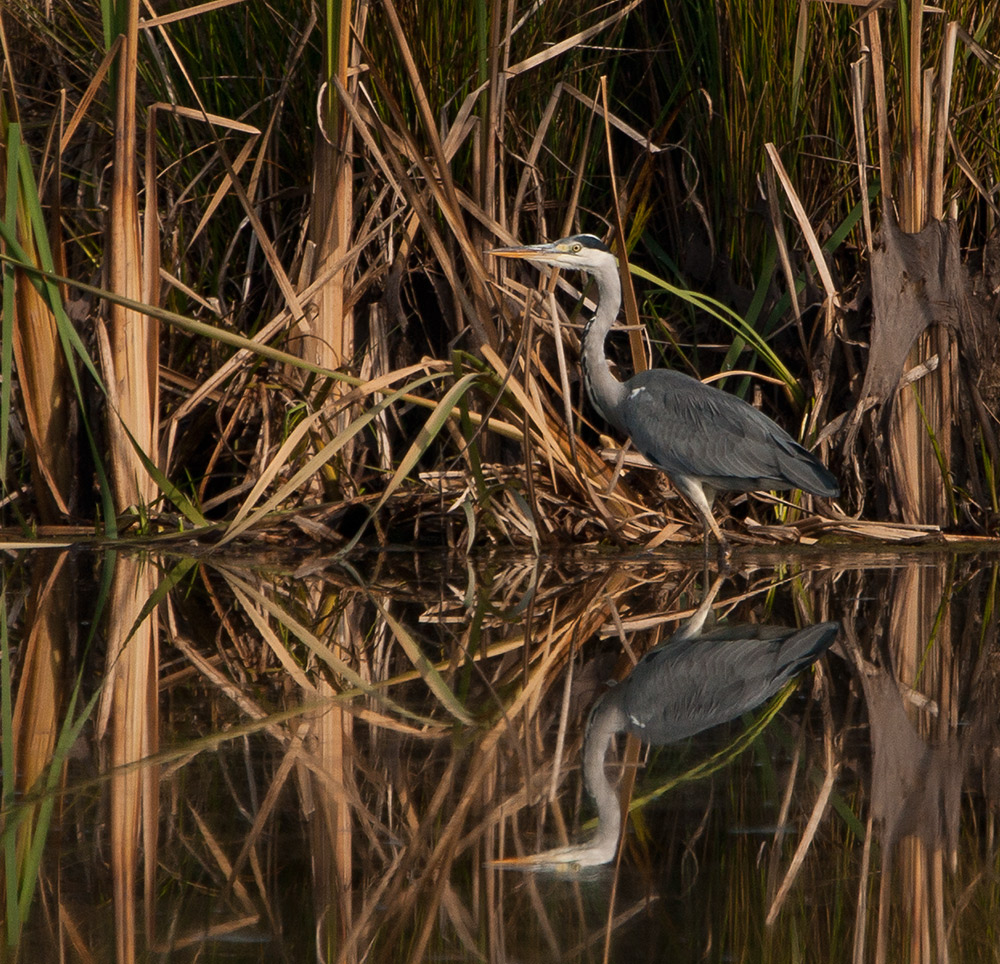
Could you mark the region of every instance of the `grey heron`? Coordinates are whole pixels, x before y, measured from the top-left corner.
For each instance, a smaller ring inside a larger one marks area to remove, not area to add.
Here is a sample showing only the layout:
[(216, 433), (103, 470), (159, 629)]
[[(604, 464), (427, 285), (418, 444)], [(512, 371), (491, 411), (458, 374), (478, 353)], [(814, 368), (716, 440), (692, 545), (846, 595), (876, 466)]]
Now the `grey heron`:
[(718, 541), (720, 567), (728, 569), (731, 549), (711, 509), (717, 491), (743, 492), (800, 489), (817, 496), (838, 497), (840, 488), (831, 472), (812, 454), (763, 413), (737, 397), (670, 369), (653, 369), (636, 374), (623, 383), (613, 375), (604, 351), (605, 338), (617, 319), (621, 302), (621, 286), (616, 258), (599, 238), (583, 233), (550, 243), (491, 249), (491, 255), (589, 273), (596, 281), (599, 299), (595, 313), (585, 326), (581, 359), (583, 380), (593, 407), (610, 424), (630, 437), (637, 450), (664, 472), (702, 518), (706, 561), (710, 531)]
[(618, 733), (630, 733), (647, 743), (664, 746), (736, 718), (766, 701), (820, 656), (834, 642), (841, 624), (828, 621), (799, 629), (751, 624), (724, 626), (701, 633), (706, 613), (701, 610), (665, 643), (643, 656), (627, 678), (600, 696), (590, 712), (584, 740), (583, 765), (585, 785), (598, 807), (598, 830), (586, 843), (557, 848), (526, 857), (492, 862), (501, 869), (539, 871), (595, 867), (611, 862), (617, 851), (622, 814), (618, 793), (605, 772), (605, 756), (610, 743)]

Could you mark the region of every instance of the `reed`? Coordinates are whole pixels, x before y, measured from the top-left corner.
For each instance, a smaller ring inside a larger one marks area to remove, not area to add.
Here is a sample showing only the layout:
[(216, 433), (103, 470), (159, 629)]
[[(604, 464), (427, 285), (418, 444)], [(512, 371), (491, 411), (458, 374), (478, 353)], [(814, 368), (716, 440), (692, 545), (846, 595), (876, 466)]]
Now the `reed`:
[[(578, 392), (574, 323), (587, 294), (561, 283), (554, 297), (538, 297), (536, 277), (499, 278), (483, 254), (494, 243), (554, 236), (578, 228), (620, 237), (640, 293), (629, 319), (646, 325), (651, 343), (630, 335), (629, 365), (672, 364), (704, 377), (732, 371), (726, 387), (753, 398), (825, 453), (850, 489), (845, 507), (907, 522), (993, 532), (1000, 446), (987, 413), (993, 404), (989, 360), (940, 339), (907, 363), (914, 386), (898, 393), (907, 426), (875, 466), (859, 454), (856, 439), (891, 437), (867, 407), (876, 375), (896, 386), (870, 305), (853, 295), (877, 263), (871, 203), (897, 201), (904, 231), (950, 207), (957, 211), (955, 249), (982, 246), (990, 230), (991, 66), (994, 13), (986, 0), (964, 0), (949, 31), (932, 18), (877, 10), (855, 26), (851, 5), (798, 3), (773, 11), (733, 0), (710, 7), (691, 3), (592, 10), (572, 1), (510, 11), (493, 2), (428, 14), (412, 3), (330, 4), (314, 14), (294, 4), (208, 4), (159, 16), (128, 3), (81, 9), (12, 4), (3, 14), (11, 83), (5, 88), (3, 241), (4, 295), (0, 447), (7, 522), (82, 522), (102, 530), (250, 538), (299, 518), (304, 538), (377, 539), (407, 531), (470, 545), (691, 540), (691, 519), (661, 496), (656, 479), (606, 444)], [(760, 539), (829, 531), (843, 520), (803, 520), (759, 504), (746, 509)], [(861, 29), (869, 40), (855, 68), (843, 54)], [(46, 342), (21, 351), (16, 332), (31, 330)], [(945, 474), (951, 501), (926, 504)], [(43, 44), (53, 73), (22, 52)], [(941, 49), (934, 85), (922, 67)], [(888, 170), (895, 147), (904, 159), (904, 173)], [(909, 401), (939, 379), (936, 395)], [(74, 446), (74, 417), (88, 442)], [(71, 77), (63, 107), (59, 77)], [(907, 481), (918, 464), (926, 482)]]

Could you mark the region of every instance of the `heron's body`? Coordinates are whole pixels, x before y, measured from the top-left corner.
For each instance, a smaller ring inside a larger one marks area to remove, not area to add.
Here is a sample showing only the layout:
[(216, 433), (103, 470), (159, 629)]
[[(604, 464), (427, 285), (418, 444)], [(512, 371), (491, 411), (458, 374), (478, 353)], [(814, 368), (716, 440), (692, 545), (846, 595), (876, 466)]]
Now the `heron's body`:
[(840, 624), (829, 621), (800, 630), (751, 624), (720, 627), (692, 639), (674, 638), (644, 656), (625, 681), (609, 690), (593, 708), (590, 729), (599, 729), (597, 719), (609, 713), (621, 724), (615, 730), (633, 733), (644, 741), (659, 745), (672, 743), (738, 717), (761, 704), (818, 657), (833, 642)]
[(591, 710), (584, 746), (584, 774), (587, 787), (598, 806), (599, 828), (593, 839), (579, 848), (588, 864), (607, 862), (614, 854), (621, 828), (621, 811), (617, 792), (605, 773), (604, 762), (608, 746), (617, 733), (628, 732), (647, 743), (664, 746), (734, 719), (765, 702), (821, 655), (835, 640), (840, 623), (827, 622), (800, 629), (737, 624), (690, 637), (682, 631), (641, 659), (627, 679), (604, 694)]
[(624, 384), (627, 392), (622, 408), (624, 422), (633, 426), (629, 433), (636, 448), (674, 480), (693, 479), (717, 491), (747, 491), (799, 489), (822, 495), (836, 495), (838, 490), (828, 471), (805, 449), (765, 415), (740, 399), (674, 370), (655, 369), (635, 375)]
[(621, 827), (621, 809), (618, 793), (604, 770), (607, 748), (618, 733), (630, 733), (649, 744), (664, 745), (686, 738), (736, 718), (766, 701), (820, 656), (832, 644), (839, 630), (839, 623), (827, 622), (799, 629), (753, 625), (732, 625), (701, 633), (705, 613), (701, 613), (660, 647), (644, 655), (627, 678), (602, 695), (591, 710), (585, 737), (583, 763), (586, 787), (598, 806), (598, 832), (584, 844), (558, 848), (534, 856), (504, 861), (498, 865), (526, 869), (597, 866), (609, 862), (616, 853)]
[(653, 464), (662, 470), (702, 516), (707, 551), (709, 530), (718, 538), (721, 563), (728, 564), (729, 545), (711, 514), (715, 493), (799, 489), (818, 496), (835, 497), (840, 493), (835, 479), (820, 461), (769, 418), (740, 399), (669, 368), (638, 373), (623, 383), (612, 374), (604, 350), (605, 339), (616, 320), (622, 299), (616, 259), (599, 239), (589, 235), (578, 235), (548, 244), (496, 249), (493, 254), (588, 272), (596, 279), (599, 295), (597, 310), (584, 332), (582, 359), (584, 382), (593, 405), (608, 422), (631, 437), (633, 444)]

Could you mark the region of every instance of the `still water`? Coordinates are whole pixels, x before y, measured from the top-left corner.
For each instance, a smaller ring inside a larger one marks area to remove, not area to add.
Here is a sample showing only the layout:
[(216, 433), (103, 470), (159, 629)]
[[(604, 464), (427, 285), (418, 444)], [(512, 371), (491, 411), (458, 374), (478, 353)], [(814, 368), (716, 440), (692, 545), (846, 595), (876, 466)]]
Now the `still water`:
[(747, 556), (732, 577), (717, 581), (665, 555), (529, 557), (391, 553), (358, 556), (348, 565), (313, 557), (12, 551), (3, 555), (2, 703), (4, 959), (14, 961), (539, 961), (1000, 961), (997, 807), (1000, 802), (999, 558), (917, 552)]

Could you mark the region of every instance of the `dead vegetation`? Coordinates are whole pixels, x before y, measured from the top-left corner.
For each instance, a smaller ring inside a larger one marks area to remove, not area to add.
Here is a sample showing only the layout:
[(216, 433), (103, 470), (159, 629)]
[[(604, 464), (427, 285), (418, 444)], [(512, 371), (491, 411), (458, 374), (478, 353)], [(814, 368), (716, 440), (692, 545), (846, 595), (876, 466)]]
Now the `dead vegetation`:
[[(74, 30), (76, 11), (10, 2), (3, 10), (5, 166), (2, 473), (6, 527), (90, 525), (97, 533), (232, 540), (269, 532), (351, 546), (355, 540), (445, 538), (455, 546), (692, 541), (691, 519), (580, 404), (574, 327), (587, 296), (564, 283), (542, 290), (536, 276), (498, 277), (483, 255), (492, 245), (586, 229), (612, 237), (637, 276), (626, 369), (664, 363), (714, 377), (760, 404), (831, 462), (847, 493), (831, 517), (817, 518), (808, 505), (739, 500), (732, 507), (745, 541), (807, 541), (822, 537), (995, 536), (998, 516), (995, 341), (995, 124), (988, 123), (997, 83), (995, 10), (968, 0), (951, 22), (915, 3), (906, 19), (881, 7), (852, 22), (850, 5), (803, 3), (786, 22), (756, 23), (754, 9), (733, 4), (693, 22), (690, 10), (655, 14), (638, 2), (592, 12), (554, 4), (509, 17), (493, 4), (450, 25), (402, 3), (344, 4), (336, 23), (294, 6), (209, 5), (161, 14), (135, 0), (82, 25), (108, 42), (90, 49)], [(749, 67), (764, 40), (789, 64), (767, 78)], [(713, 181), (741, 126), (754, 153)], [(787, 80), (792, 109), (747, 100), (760, 83), (777, 91)], [(437, 53), (468, 28), (469, 45), (449, 67)], [(818, 156), (802, 146), (824, 135), (845, 148)], [(685, 45), (706, 35), (724, 38), (716, 53)], [(749, 215), (752, 191), (764, 193), (768, 219)], [(629, 46), (660, 31), (673, 48)]]

